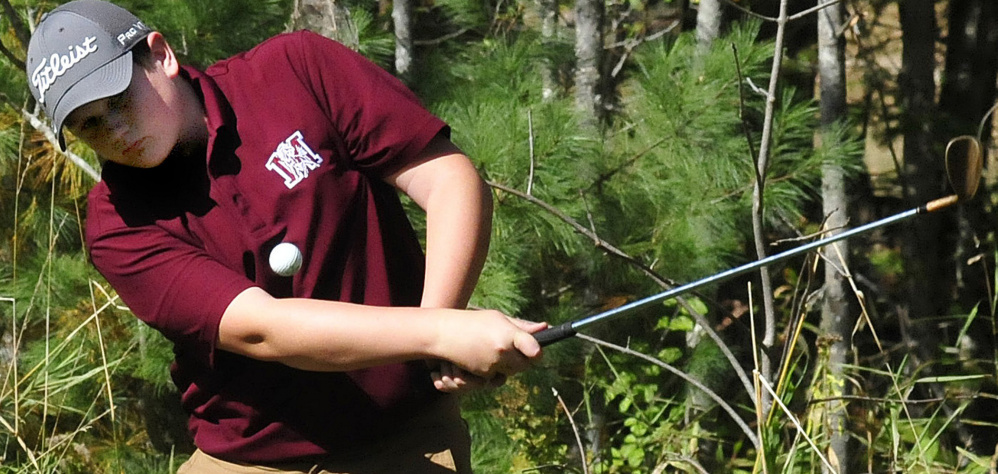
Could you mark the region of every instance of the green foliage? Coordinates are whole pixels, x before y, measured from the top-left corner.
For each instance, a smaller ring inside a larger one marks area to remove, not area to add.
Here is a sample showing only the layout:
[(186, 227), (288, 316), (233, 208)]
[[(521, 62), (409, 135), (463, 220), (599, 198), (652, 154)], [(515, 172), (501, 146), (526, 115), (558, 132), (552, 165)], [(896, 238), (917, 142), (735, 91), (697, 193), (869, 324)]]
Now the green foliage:
[[(120, 310), (102, 288), (80, 285), (96, 278), (87, 261), (78, 255), (56, 254), (37, 277), (24, 272), (18, 281), (38, 282), (34, 285), (8, 285), (4, 293), (15, 297), (3, 307), (4, 320), (13, 321), (6, 334), (19, 344), (12, 358), (0, 361), (5, 377), (0, 397), (0, 408), (9, 424), (17, 424), (21, 429), (0, 429), (0, 439), (7, 448), (7, 458), (27, 465), (59, 465), (58, 471), (67, 473), (114, 472), (106, 467), (136, 457), (150, 460), (161, 455), (137, 445), (122, 449), (132, 443), (130, 431), (144, 426), (140, 397), (127, 395), (145, 386), (165, 387), (167, 383), (166, 367), (172, 358), (169, 347), (161, 338), (142, 334), (140, 323), (129, 312)], [(138, 419), (138, 425), (125, 420)]]
[[(673, 43), (652, 46), (641, 52), (637, 60), (641, 73), (628, 84), (628, 120), (624, 126), (613, 176), (604, 184), (622, 197), (622, 214), (646, 216), (644, 229), (628, 229), (652, 255), (663, 273), (681, 280), (693, 279), (728, 266), (741, 243), (749, 237), (752, 188), (755, 178), (755, 154), (760, 149), (762, 97), (740, 85), (730, 48), (715, 48), (703, 58), (695, 57), (692, 36), (682, 36)], [(811, 152), (816, 111), (812, 103), (795, 100), (793, 90), (786, 90), (781, 97), (773, 133), (773, 142), (766, 191), (768, 224), (782, 226), (778, 217), (795, 217), (803, 203), (814, 198), (822, 157)], [(757, 26), (750, 23), (735, 27), (730, 37), (717, 43), (733, 45), (738, 52), (742, 77), (762, 83), (772, 48), (769, 44), (753, 41)], [(743, 126), (753, 139), (750, 147)]]
[[(542, 99), (542, 65), (571, 63), (571, 38), (544, 39), (524, 25), (530, 3), (441, 0), (417, 4), (417, 13), (443, 31), (466, 31), (461, 39), (421, 48), (414, 88), (429, 107), (451, 125), (453, 137), (495, 187), (494, 243), (472, 304), (536, 320), (561, 322), (612, 307), (662, 289), (632, 263), (610, 255), (609, 244), (661, 276), (678, 281), (693, 280), (750, 258), (752, 189), (766, 97), (749, 85), (767, 83), (774, 45), (759, 38), (759, 23), (736, 24), (706, 55), (697, 56), (692, 34), (650, 42), (633, 51), (618, 90), (621, 99), (606, 131), (583, 129), (566, 83), (553, 100)], [(992, 458), (956, 442), (966, 426), (994, 427), (979, 404), (995, 383), (978, 373), (992, 369), (996, 358), (963, 343), (991, 313), (943, 317), (957, 338), (942, 343), (947, 356), (920, 366), (854, 366), (842, 378), (829, 375), (825, 341), (815, 341), (808, 322), (778, 390), (788, 412), (777, 409), (761, 423), (761, 453), (731, 417), (756, 425), (753, 401), (733, 375), (728, 358), (691, 315), (725, 316), (707, 291), (680, 304), (671, 301), (591, 331), (656, 359), (661, 365), (571, 341), (547, 348), (544, 363), (497, 390), (473, 394), (463, 401), (474, 439), (476, 472), (578, 471), (587, 462), (598, 472), (757, 472), (764, 459), (770, 472), (817, 472), (828, 446), (826, 416), (833, 410), (848, 410), (854, 439), (866, 449), (861, 469), (876, 472), (987, 472)], [(172, 472), (185, 457), (145, 426), (160, 414), (148, 404), (149, 394), (174, 400), (166, 366), (173, 356), (168, 342), (134, 318), (86, 262), (80, 228), (87, 180), (67, 161), (25, 139), (17, 106), (26, 98), (23, 71), (0, 67), (0, 93), (10, 100), (0, 119), (0, 214), (5, 221), (0, 256), (0, 308), (2, 338), (0, 400), (0, 472)], [(851, 176), (861, 170), (861, 143), (846, 123), (825, 131), (815, 149), (816, 109), (804, 92), (784, 85), (778, 92), (766, 184), (765, 215), (767, 239), (796, 234), (791, 224), (813, 231), (823, 216), (813, 215), (822, 166), (840, 166)], [(187, 61), (201, 66), (246, 49), (286, 27), (291, 0), (125, 0), (121, 3), (162, 31)], [(345, 1), (363, 53), (387, 69), (394, 51), (387, 15), (371, 2)], [(751, 365), (747, 316), (718, 331), (744, 366)], [(877, 273), (893, 277), (904, 267), (895, 250), (873, 251), (869, 257)], [(609, 10), (645, 12), (650, 3), (614, 0)], [(916, 400), (928, 387), (947, 389), (944, 399)], [(13, 5), (47, 11), (59, 2), (20, 2)], [(629, 22), (619, 34), (635, 39), (645, 26)], [(4, 16), (2, 43), (18, 45)], [(97, 158), (77, 143), (71, 149), (93, 164)], [(851, 387), (862, 399), (837, 400), (844, 387)], [(792, 286), (806, 278), (794, 270), (783, 272)], [(714, 398), (664, 365), (706, 386)], [(950, 377), (923, 377), (927, 365)]]
[(207, 0), (124, 0), (117, 3), (131, 11), (153, 28), (161, 31), (185, 63), (203, 67), (215, 61), (249, 49), (268, 37), (283, 31), (289, 17), (292, 4), (291, 0), (229, 0), (225, 1)]
[[(13, 26), (15, 21), (26, 24), (27, 16), (30, 12), (46, 11), (54, 6), (55, 2), (48, 0), (11, 0), (10, 4), (19, 14), (17, 18), (11, 18), (5, 14), (0, 16), (0, 40), (17, 59), (23, 61), (26, 55), (27, 44), (21, 44)], [(13, 104), (23, 104), (31, 96), (28, 89), (26, 75), (21, 67), (14, 67), (12, 63), (4, 57), (0, 62), (0, 97), (8, 108)], [(7, 128), (9, 124), (5, 123), (3, 129)], [(33, 20), (38, 20), (37, 15)]]
[[(514, 42), (485, 41), (464, 51), (454, 67), (443, 68), (442, 63), (454, 61), (449, 52), (439, 52), (430, 59), (428, 70), (442, 71), (434, 76), (434, 83), (419, 82), (417, 87), (431, 108), (449, 123), (453, 131), (452, 139), (474, 160), (488, 180), (525, 193), (530, 189), (531, 194), (582, 220), (586, 214), (586, 200), (579, 198), (579, 191), (594, 179), (589, 167), (598, 144), (594, 139), (579, 134), (569, 103), (561, 101), (543, 103), (540, 99), (540, 84), (538, 76), (521, 73), (540, 55), (539, 45), (528, 37)], [(579, 239), (570, 228), (549, 213), (537, 212), (537, 206), (502, 191), (497, 191), (493, 244), (474, 304), (490, 303), (495, 307), (516, 312), (524, 306), (523, 288), (539, 268), (536, 261), (557, 258), (579, 246)], [(486, 293), (493, 295), (518, 295), (504, 302), (496, 298), (485, 298)]]
[(972, 421), (966, 417), (967, 408), (973, 403), (970, 399), (955, 398), (933, 401), (927, 404), (913, 403), (903, 403), (913, 399), (919, 385), (945, 382), (950, 390), (957, 390), (961, 382), (973, 382), (981, 378), (981, 374), (953, 375), (942, 378), (917, 378), (917, 370), (913, 376), (905, 375), (911, 371), (903, 365), (894, 369), (880, 370), (856, 366), (851, 367), (852, 376), (864, 375), (866, 379), (887, 378), (891, 384), (886, 402), (878, 405), (863, 404), (862, 410), (871, 410), (861, 422), (870, 443), (866, 446), (870, 451), (868, 462), (874, 471), (895, 470), (903, 472), (964, 472), (968, 473), (987, 472), (991, 461), (985, 461), (964, 449), (952, 449), (946, 446), (956, 424)]
[(380, 27), (373, 13), (364, 9), (356, 8), (351, 10), (351, 18), (358, 32), (358, 51), (363, 55), (386, 70), (391, 70), (395, 51), (395, 39), (390, 32)]
[[(82, 225), (85, 212), (84, 197), (93, 180), (44, 141), (36, 141), (19, 117), (26, 92), (24, 71), (6, 66), (0, 69), (0, 90), (9, 101), (0, 118), (0, 179), (4, 184), (0, 202), (0, 216), (4, 221), (0, 251), (0, 352), (0, 370), (4, 374), (0, 389), (0, 436), (2, 472), (49, 472), (72, 473), (113, 472), (171, 472), (168, 455), (149, 448), (138, 395), (146, 386), (166, 387), (169, 346), (151, 336), (142, 342), (135, 317), (118, 303), (84, 255)], [(96, 166), (96, 156), (81, 144), (73, 143), (69, 149)], [(23, 46), (6, 29), (3, 44), (23, 56)], [(55, 2), (29, 5), (38, 15), (55, 7)], [(22, 4), (13, 3), (17, 11), (26, 11)]]
[(457, 26), (463, 28), (480, 28), (484, 25), (488, 25), (492, 22), (494, 9), (493, 8), (492, 2), (471, 0), (439, 0), (435, 2), (435, 6), (441, 10), (447, 18)]
[[(516, 193), (498, 188), (493, 247), (481, 288), (498, 279), (505, 295), (522, 294), (512, 307), (492, 298), (489, 303), (528, 312), (531, 318), (555, 321), (579, 317), (594, 306), (613, 305), (655, 289), (640, 273), (600, 256), (571, 223), (589, 230), (670, 278), (693, 279), (725, 267), (738, 258), (741, 241), (747, 240), (755, 155), (761, 135), (762, 97), (739, 87), (740, 80), (729, 49), (716, 48), (694, 65), (693, 40), (687, 36), (636, 51), (640, 74), (625, 83), (624, 110), (605, 141), (581, 131), (569, 101), (540, 101), (540, 74), (530, 74), (543, 56), (527, 35), (503, 41), (491, 39), (459, 52), (458, 65), (447, 69), (451, 75), (436, 76), (433, 84), (420, 83), (420, 92), (454, 130), (454, 140), (478, 163), (489, 180)], [(608, 472), (647, 469), (669, 458), (671, 452), (699, 456), (696, 440), (711, 437), (684, 424), (685, 404), (673, 397), (685, 384), (658, 369), (622, 356), (605, 356), (605, 365), (588, 363), (581, 381), (576, 368), (553, 365), (566, 381), (573, 380), (579, 390), (564, 396), (584, 400), (590, 416), (605, 416), (610, 438), (598, 456)], [(788, 88), (778, 102), (767, 191), (768, 223), (783, 226), (780, 216), (801, 218), (799, 208), (816, 197), (821, 165), (855, 162), (858, 146), (844, 133), (834, 136), (835, 145), (812, 152), (816, 108)], [(712, 342), (686, 349), (684, 342), (696, 326), (680, 306), (668, 305), (656, 312), (660, 321), (649, 326), (637, 316), (600, 331), (607, 337), (626, 338), (633, 349), (682, 366), (715, 391), (732, 385), (726, 361)], [(758, 83), (764, 80), (773, 46), (756, 40), (757, 25), (749, 24), (737, 27), (727, 40), (738, 48), (742, 74)], [(740, 454), (739, 432), (708, 402), (698, 424), (726, 441), (714, 443), (718, 459)], [(526, 449), (530, 465), (543, 465), (575, 442), (564, 433), (547, 449)], [(585, 355), (570, 345), (549, 350), (562, 361)], [(516, 428), (535, 433), (540, 427), (527, 422), (542, 415), (534, 410)], [(546, 395), (533, 389), (523, 407), (527, 411)], [(537, 200), (558, 211), (537, 213)], [(749, 147), (744, 126), (753, 140)]]

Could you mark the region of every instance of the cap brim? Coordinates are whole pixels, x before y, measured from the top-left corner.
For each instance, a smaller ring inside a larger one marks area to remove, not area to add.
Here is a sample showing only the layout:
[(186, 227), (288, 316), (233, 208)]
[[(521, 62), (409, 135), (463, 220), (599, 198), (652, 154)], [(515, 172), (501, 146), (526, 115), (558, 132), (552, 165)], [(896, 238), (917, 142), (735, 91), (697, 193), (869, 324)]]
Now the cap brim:
[(61, 98), (54, 108), (53, 121), (53, 126), (61, 148), (65, 150), (65, 143), (63, 133), (63, 125), (65, 120), (74, 110), (88, 103), (115, 95), (125, 91), (130, 84), (133, 70), (132, 52), (129, 51), (97, 69), (74, 84)]

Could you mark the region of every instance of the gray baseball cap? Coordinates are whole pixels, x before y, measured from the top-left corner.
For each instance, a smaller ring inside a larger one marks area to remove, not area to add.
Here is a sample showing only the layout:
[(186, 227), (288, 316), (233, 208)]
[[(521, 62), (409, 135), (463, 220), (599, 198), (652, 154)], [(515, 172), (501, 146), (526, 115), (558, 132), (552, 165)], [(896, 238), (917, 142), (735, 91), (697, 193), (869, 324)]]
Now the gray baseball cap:
[(62, 129), (66, 117), (77, 108), (87, 103), (121, 93), (129, 86), (132, 75), (132, 48), (146, 37), (152, 30), (130, 12), (114, 4), (100, 0), (74, 0), (51, 11), (42, 18), (29, 42), (26, 67), (31, 92), (51, 120), (60, 145), (65, 150), (65, 144)]

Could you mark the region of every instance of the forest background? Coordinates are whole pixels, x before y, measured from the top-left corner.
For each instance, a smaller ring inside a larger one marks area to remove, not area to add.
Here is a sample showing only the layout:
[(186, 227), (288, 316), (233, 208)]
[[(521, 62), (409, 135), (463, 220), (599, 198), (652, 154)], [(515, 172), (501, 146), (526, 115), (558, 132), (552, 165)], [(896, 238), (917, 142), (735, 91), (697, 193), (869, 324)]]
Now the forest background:
[[(497, 205), (492, 250), (472, 303), (529, 319), (562, 324), (947, 195), (943, 148), (956, 135), (976, 136), (992, 151), (992, 116), (998, 67), (998, 4), (992, 0), (737, 0), (161, 0), (123, 0), (118, 2), (164, 33), (187, 63), (204, 66), (283, 31), (310, 27), (356, 49), (408, 83), (430, 109), (451, 123), (454, 141), (470, 155), (494, 190)], [(860, 236), (582, 331), (584, 335), (547, 347), (543, 364), (500, 387), (464, 398), (465, 412), (473, 433), (475, 472), (994, 472), (998, 457), (995, 228), (995, 174), (987, 164), (978, 197), (959, 206)], [(172, 356), (168, 342), (133, 317), (86, 259), (82, 237), (86, 193), (99, 177), (100, 160), (78, 141), (61, 154), (25, 83), (24, 52), (31, 27), (60, 1), (0, 0), (0, 235), (0, 473), (172, 473), (192, 450), (167, 369)]]

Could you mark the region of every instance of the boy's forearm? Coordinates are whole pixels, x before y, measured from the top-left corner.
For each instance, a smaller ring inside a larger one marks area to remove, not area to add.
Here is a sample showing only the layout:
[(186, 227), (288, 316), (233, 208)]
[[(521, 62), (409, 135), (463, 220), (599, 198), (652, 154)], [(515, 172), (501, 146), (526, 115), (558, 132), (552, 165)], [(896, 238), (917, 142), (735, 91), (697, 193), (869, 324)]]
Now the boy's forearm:
[(305, 370), (320, 371), (346, 371), (411, 360), (430, 359), (448, 360), (477, 375), (485, 377), (522, 371), (529, 366), (529, 359), (540, 354), (540, 347), (526, 330), (537, 330), (526, 323), (512, 320), (496, 311), (471, 311), (441, 308), (377, 307), (331, 301), (295, 298), (275, 299), (260, 288), (253, 287), (242, 292), (229, 304), (219, 325), (218, 348), (259, 360), (274, 361)]
[(419, 314), (415, 308), (384, 308), (321, 300), (301, 299), (274, 299), (259, 288), (250, 288), (235, 298), (226, 311), (219, 326), (219, 349), (237, 353), (259, 360), (276, 361), (299, 369), (318, 371), (345, 371), (428, 357), (432, 355), (434, 342), (434, 315), (425, 313)]

